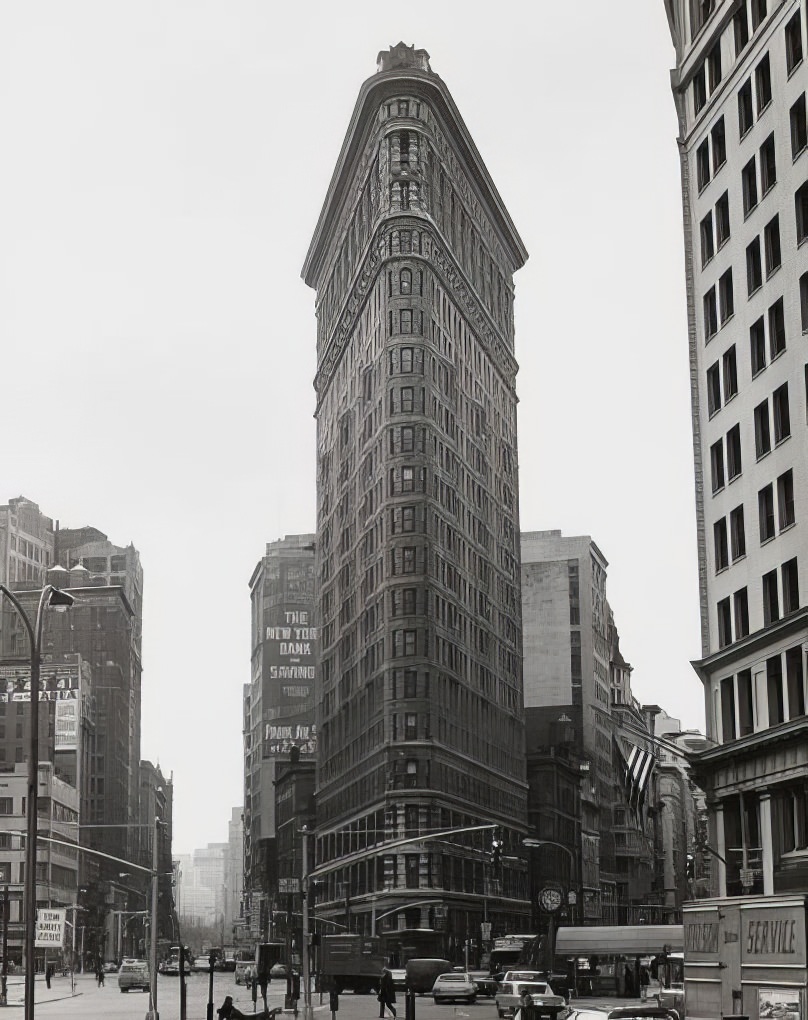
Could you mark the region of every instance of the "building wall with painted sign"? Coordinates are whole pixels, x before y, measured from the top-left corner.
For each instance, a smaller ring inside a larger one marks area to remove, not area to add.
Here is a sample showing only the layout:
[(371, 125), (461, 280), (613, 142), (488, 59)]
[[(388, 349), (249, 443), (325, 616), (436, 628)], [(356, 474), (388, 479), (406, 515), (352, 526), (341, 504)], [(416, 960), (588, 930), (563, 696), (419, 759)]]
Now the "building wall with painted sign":
[(686, 1012), (688, 1020), (745, 1013), (751, 1020), (763, 1020), (767, 1017), (785, 1018), (790, 1012), (804, 1009), (804, 991), (808, 977), (808, 957), (806, 953), (806, 910), (808, 894), (779, 896), (752, 896), (712, 900), (697, 900), (684, 906), (684, 945)]

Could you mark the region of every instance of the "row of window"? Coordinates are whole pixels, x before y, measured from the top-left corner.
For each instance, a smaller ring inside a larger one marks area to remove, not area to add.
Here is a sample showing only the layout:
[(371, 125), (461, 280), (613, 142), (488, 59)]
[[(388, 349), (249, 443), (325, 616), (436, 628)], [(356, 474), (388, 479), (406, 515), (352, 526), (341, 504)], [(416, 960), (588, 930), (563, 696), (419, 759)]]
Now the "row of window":
[[(723, 77), (722, 37), (719, 37), (694, 75), (692, 83), (693, 110), (696, 115), (706, 106), (708, 97), (716, 91)], [(750, 41), (750, 31), (755, 32), (767, 15), (767, 0), (752, 0), (747, 7), (747, 0), (743, 0), (733, 19), (734, 53), (736, 61)], [(790, 75), (801, 62), (803, 58), (802, 34), (800, 16), (798, 11), (790, 20), (785, 28), (786, 72)], [(716, 6), (714, 0), (697, 0), (691, 6), (691, 25), (694, 38)]]
[[(791, 433), (788, 386), (787, 382), (776, 389), (771, 396), (771, 412), (769, 398), (758, 404), (754, 411), (755, 445), (756, 457), (758, 461), (772, 450), (772, 439), (775, 446), (787, 439)], [(711, 475), (713, 495), (719, 491), (742, 472), (742, 462), (740, 425), (736, 424), (727, 433), (725, 438), (718, 439), (710, 448)]]
[[(764, 269), (768, 280), (782, 265), (779, 213), (765, 225), (762, 236), (755, 237), (746, 248), (747, 293), (749, 298), (762, 287)], [(703, 325), (705, 342), (709, 342), (718, 331), (734, 313), (734, 292), (732, 270), (731, 266), (722, 275), (717, 282), (703, 294)], [(795, 213), (797, 245), (802, 244), (808, 237), (808, 180), (795, 192)], [(702, 258), (709, 261), (713, 252), (712, 227), (712, 214), (708, 214), (701, 224)], [(804, 273), (800, 283), (801, 310), (803, 329), (808, 322), (808, 281)], [(784, 348), (784, 318), (780, 307), (782, 326), (778, 327), (783, 336)], [(745, 182), (744, 187), (744, 203), (746, 204), (747, 186)]]
[(756, 678), (748, 668), (721, 680), (720, 687), (722, 738), (723, 742), (734, 740), (770, 726), (803, 716), (806, 708), (804, 678), (803, 654), (802, 647), (798, 645), (766, 660), (765, 669), (760, 671), (760, 679), (764, 686), (759, 699), (755, 697)]
[[(763, 575), (761, 581), (763, 617), (764, 626), (768, 626), (782, 617), (799, 610), (798, 562), (796, 557)], [(750, 631), (749, 614), (748, 589), (744, 587), (717, 603), (718, 644), (722, 648), (748, 635)]]
[[(770, 483), (758, 492), (759, 539), (762, 545), (774, 538), (778, 531), (782, 532), (795, 523), (795, 508), (793, 471), (789, 469), (778, 477), (775, 483)], [(746, 555), (746, 542), (744, 508), (743, 503), (713, 524), (715, 571), (719, 572)]]

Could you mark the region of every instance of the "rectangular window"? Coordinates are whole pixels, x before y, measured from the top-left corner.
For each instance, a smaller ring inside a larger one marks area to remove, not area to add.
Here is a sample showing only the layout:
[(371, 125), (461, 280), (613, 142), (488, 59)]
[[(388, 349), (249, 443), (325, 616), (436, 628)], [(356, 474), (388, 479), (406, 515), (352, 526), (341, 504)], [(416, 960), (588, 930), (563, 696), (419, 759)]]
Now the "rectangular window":
[(413, 368), (414, 348), (410, 347), (403, 347), (400, 351), (400, 369), (402, 373), (409, 374), (413, 372)]
[(806, 114), (806, 97), (804, 92), (790, 109), (790, 125), (792, 156), (794, 160), (808, 145), (808, 118)]
[(769, 453), (771, 449), (771, 437), (769, 419), (769, 411), (768, 400), (764, 400), (754, 409), (754, 415), (756, 446), (756, 455), (758, 459)]
[(727, 523), (726, 518), (722, 518), (714, 524), (714, 548), (715, 570), (717, 573), (725, 569), (729, 566), (729, 552)]
[(740, 7), (733, 17), (733, 27), (736, 57), (740, 54), (749, 42), (749, 25), (746, 4), (742, 3)]
[(798, 190), (795, 194), (795, 210), (797, 241), (798, 245), (802, 243), (808, 235), (808, 180)]
[(758, 496), (759, 518), (759, 527), (760, 539), (761, 545), (775, 536), (775, 522), (773, 492), (773, 486), (770, 484), (759, 491)]
[(414, 388), (410, 387), (402, 387), (400, 391), (400, 410), (405, 413), (409, 413), (413, 412), (414, 406)]
[(719, 86), (722, 77), (721, 45), (720, 36), (709, 53), (707, 60), (708, 68), (709, 86), (711, 94)]
[(737, 676), (738, 703), (739, 713), (739, 735), (744, 736), (754, 732), (754, 710), (753, 703), (751, 670), (740, 670)]
[(736, 424), (727, 434), (727, 450), (726, 454), (727, 464), (727, 474), (729, 479), (732, 480), (741, 474), (742, 470), (741, 445), (740, 425)]
[(719, 199), (716, 204), (715, 211), (715, 223), (717, 247), (720, 249), (723, 244), (730, 238), (730, 222), (728, 192), (725, 192)]
[(752, 26), (753, 33), (757, 29), (765, 18), (767, 13), (767, 5), (766, 0), (751, 0)]
[(761, 316), (750, 328), (750, 347), (752, 375), (756, 375), (766, 367), (766, 351), (764, 319)]
[(720, 440), (711, 446), (711, 462), (712, 488), (713, 494), (723, 488), (725, 483), (724, 472), (723, 441)]
[(788, 384), (784, 383), (773, 393), (772, 404), (774, 423), (774, 440), (776, 445), (790, 436), (790, 419), (788, 389)]
[(773, 187), (777, 179), (775, 142), (773, 132), (764, 142), (760, 149), (761, 185), (761, 192), (764, 195)]
[[(786, 672), (790, 719), (805, 715), (805, 703), (803, 661), (802, 647), (798, 646), (786, 650)], [(804, 849), (806, 846), (806, 835), (804, 830), (799, 842)], [(803, 799), (803, 816), (807, 805)]]
[(404, 718), (405, 726), (405, 731), (404, 740), (413, 740), (417, 739), (417, 717), (416, 713), (406, 713)]
[(781, 531), (795, 523), (793, 471), (790, 469), (777, 478), (777, 494), (779, 527)]
[(781, 250), (779, 224), (779, 216), (775, 215), (764, 228), (764, 241), (767, 279), (781, 266)]
[(402, 550), (402, 573), (415, 573), (416, 567), (416, 547), (404, 547)]
[(699, 191), (703, 190), (711, 179), (710, 168), (709, 142), (706, 139), (698, 148), (696, 153), (697, 165), (697, 178)]
[(712, 213), (708, 213), (702, 221), (700, 227), (702, 268), (714, 257), (714, 249), (713, 226)]
[(754, 120), (753, 113), (752, 90), (751, 79), (748, 79), (740, 88), (738, 94), (738, 111), (739, 133), (740, 138), (743, 138), (753, 125)]
[(705, 105), (707, 100), (706, 77), (703, 63), (694, 76), (693, 81), (693, 98), (695, 114), (698, 114)]
[(731, 609), (730, 598), (728, 597), (719, 602), (717, 606), (718, 632), (718, 639), (719, 647), (723, 648), (730, 644), (732, 640)]
[(703, 298), (704, 327), (705, 339), (707, 341), (716, 334), (718, 328), (716, 294), (715, 287), (711, 287), (705, 294)]
[(726, 136), (724, 118), (722, 115), (716, 122), (711, 131), (713, 173), (716, 174), (726, 161)]
[(808, 273), (804, 273), (801, 277), (799, 282), (800, 290), (800, 300), (801, 328), (803, 333), (808, 332)]
[(783, 299), (779, 298), (768, 310), (769, 338), (769, 347), (770, 359), (774, 359), (785, 350), (786, 346), (785, 325)]
[(734, 344), (724, 353), (722, 361), (723, 367), (724, 403), (726, 403), (734, 397), (738, 391), (738, 381), (737, 372), (736, 349)]
[(742, 170), (742, 185), (744, 214), (748, 215), (751, 210), (756, 206), (758, 201), (756, 167), (756, 158), (753, 156)]
[(405, 493), (414, 491), (414, 484), (415, 468), (408, 466), (402, 467), (401, 476), (401, 489), (400, 491)]
[(719, 311), (721, 325), (723, 326), (726, 322), (734, 313), (734, 297), (733, 290), (732, 269), (730, 268), (721, 276), (718, 282), (718, 289)]
[(751, 243), (747, 246), (746, 253), (747, 287), (749, 297), (762, 286), (761, 246), (759, 237), (755, 237)]
[(721, 679), (720, 683), (721, 705), (721, 728), (722, 742), (726, 743), (737, 739), (737, 732), (734, 687), (734, 680), (732, 676)]
[(403, 426), (401, 429), (401, 452), (413, 452), (414, 448), (414, 437), (415, 431), (412, 426)]
[(744, 587), (734, 593), (733, 600), (735, 635), (736, 640), (749, 634), (749, 624), (748, 593), (747, 588)]
[(415, 508), (412, 506), (404, 506), (401, 511), (401, 528), (402, 532), (413, 532), (415, 529)]
[(0, 815), (13, 815), (13, 797), (0, 797)]
[(782, 590), (783, 598), (783, 615), (787, 615), (798, 610), (799, 605), (798, 563), (796, 557), (782, 564), (781, 569)]
[(403, 334), (412, 334), (412, 309), (402, 309), (400, 312), (400, 332)]
[[(780, 654), (766, 660), (766, 673), (769, 725), (772, 726), (784, 722), (784, 709), (782, 665)], [(775, 593), (776, 591), (776, 578), (775, 580)], [(775, 615), (774, 619), (779, 618)]]
[(772, 100), (772, 90), (771, 75), (769, 55), (767, 53), (759, 63), (755, 69), (755, 80), (757, 99), (757, 112), (759, 116)]
[(715, 362), (707, 371), (707, 383), (708, 411), (711, 417), (722, 405), (719, 362)]
[(795, 68), (802, 62), (803, 56), (803, 52), (801, 22), (801, 15), (799, 9), (787, 23), (785, 29), (786, 65), (789, 76)]
[(762, 576), (763, 609), (764, 621), (766, 627), (780, 618), (779, 607), (778, 584), (777, 571), (773, 570)]
[(746, 555), (745, 538), (745, 532), (744, 509), (742, 503), (732, 511), (729, 516), (730, 548), (732, 559), (734, 561)]

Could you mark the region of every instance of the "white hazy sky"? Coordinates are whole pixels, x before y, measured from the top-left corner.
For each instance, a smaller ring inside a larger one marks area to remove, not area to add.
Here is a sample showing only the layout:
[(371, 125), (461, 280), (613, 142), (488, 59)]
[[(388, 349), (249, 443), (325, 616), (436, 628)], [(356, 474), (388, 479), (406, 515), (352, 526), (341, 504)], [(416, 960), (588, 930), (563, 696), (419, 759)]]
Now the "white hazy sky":
[(688, 662), (700, 655), (689, 392), (676, 123), (668, 78), (673, 56), (662, 0), (550, 2), (545, 0), (276, 3), (265, 0), (13, 0), (0, 5), (0, 359), (3, 429), (0, 451), (0, 502), (24, 493), (65, 527), (91, 525), (140, 550), (145, 576), (142, 754), (175, 776), (175, 853), (225, 839), (230, 808), (242, 803), (241, 690), (249, 675), (249, 577), (268, 540), (314, 529), (314, 299), (299, 274), (359, 88), (374, 71), (377, 52), (402, 39), (430, 51), (432, 67), (447, 83), (531, 255), (516, 279), (522, 528), (591, 535), (609, 560), (608, 592), (639, 699), (658, 703), (688, 726), (703, 726), (702, 689)]

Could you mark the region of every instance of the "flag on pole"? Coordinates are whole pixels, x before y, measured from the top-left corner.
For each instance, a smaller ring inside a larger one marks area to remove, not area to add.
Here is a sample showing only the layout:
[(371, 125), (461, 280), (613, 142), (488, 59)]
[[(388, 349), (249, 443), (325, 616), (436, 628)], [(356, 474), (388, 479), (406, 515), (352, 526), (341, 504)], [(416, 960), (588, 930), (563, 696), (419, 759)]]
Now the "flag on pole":
[(646, 802), (652, 774), (654, 769), (655, 760), (652, 752), (628, 742), (628, 753), (624, 754), (616, 738), (615, 743), (622, 771), (624, 787), (628, 804), (637, 814), (639, 818), (644, 819)]

